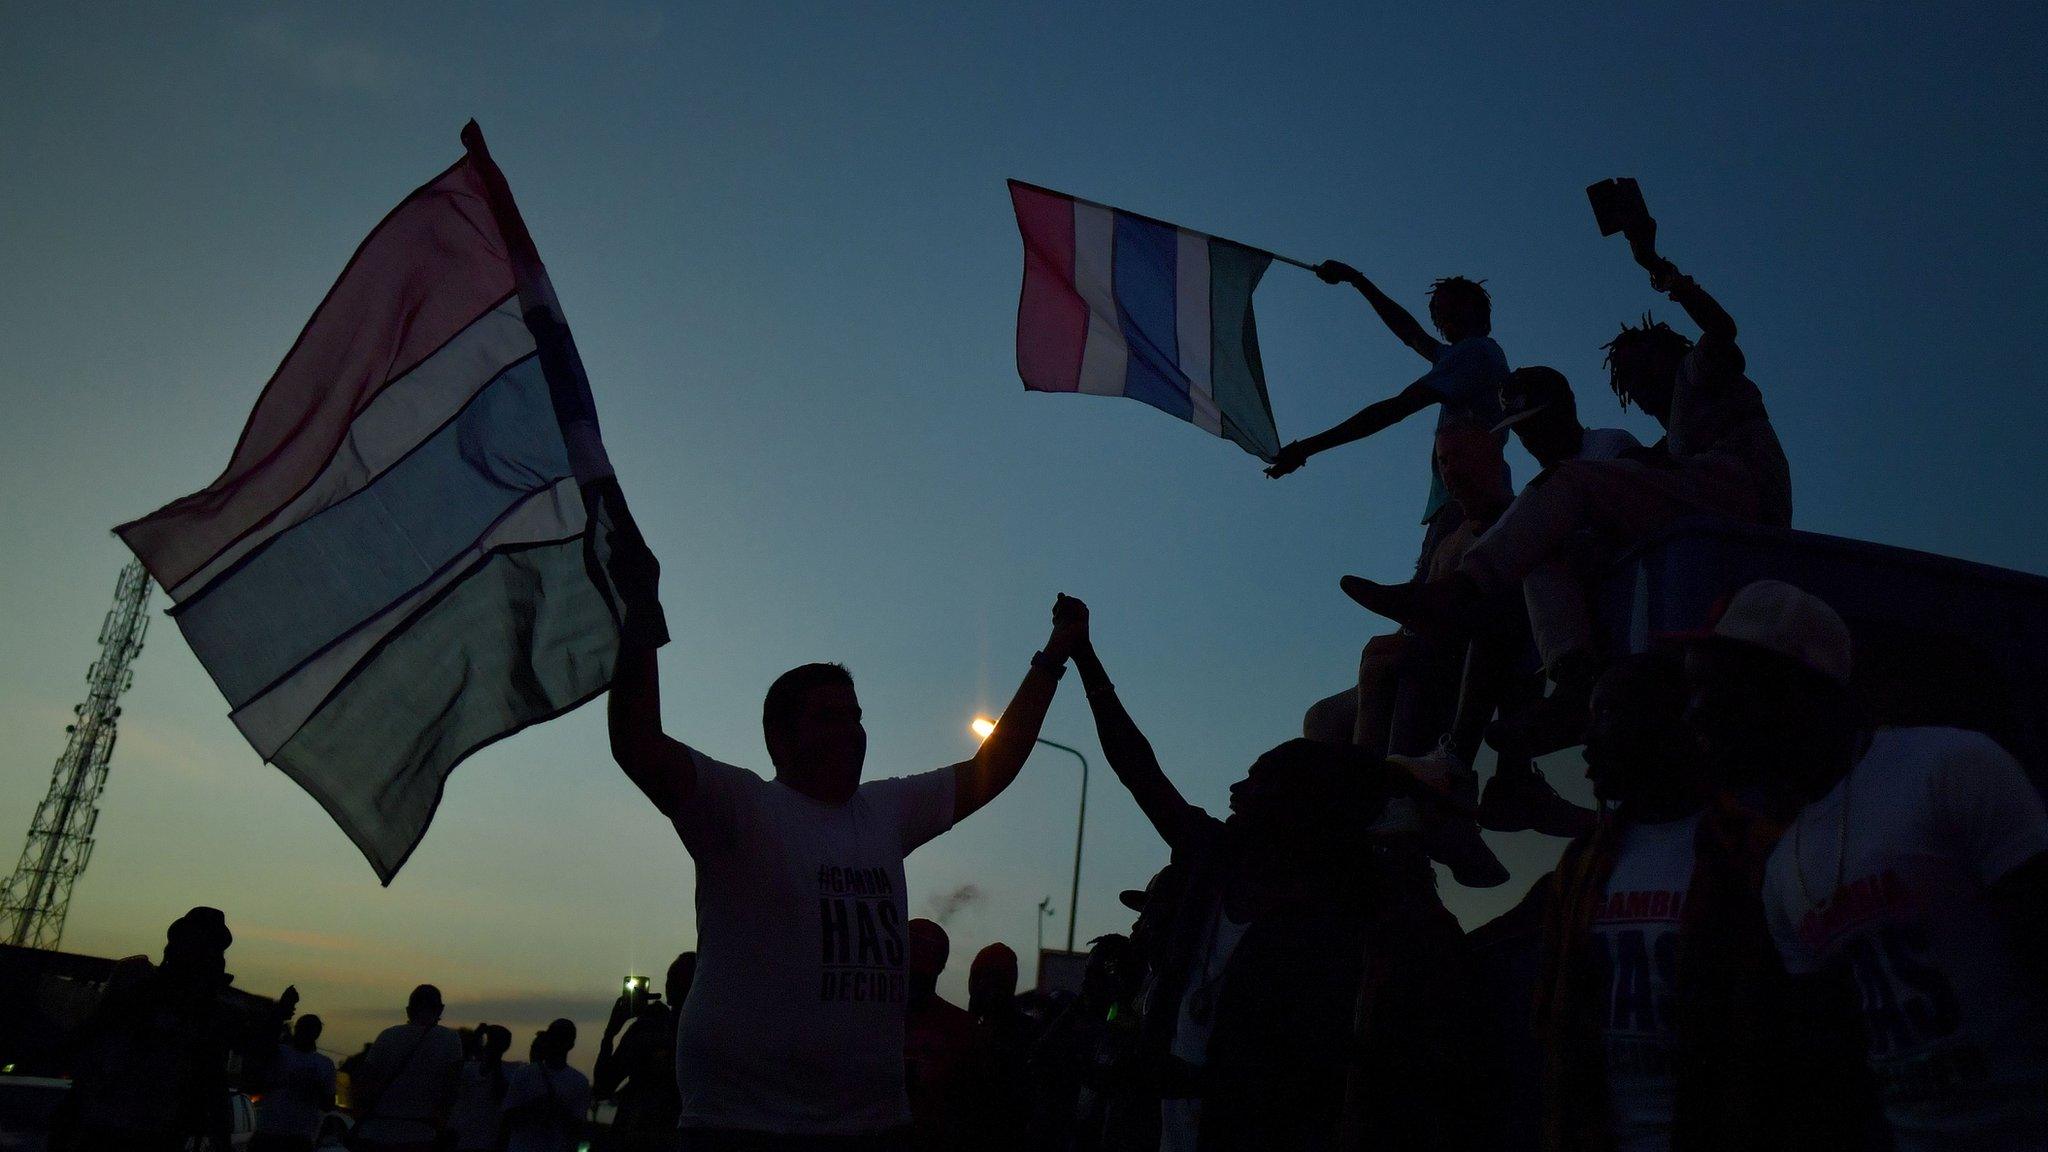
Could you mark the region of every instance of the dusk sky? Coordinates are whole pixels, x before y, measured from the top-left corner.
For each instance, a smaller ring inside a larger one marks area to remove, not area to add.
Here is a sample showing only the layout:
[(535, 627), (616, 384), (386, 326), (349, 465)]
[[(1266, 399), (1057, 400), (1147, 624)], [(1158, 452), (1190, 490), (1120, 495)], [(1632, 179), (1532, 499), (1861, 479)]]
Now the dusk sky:
[[(1667, 252), (1730, 309), (1793, 466), (1796, 526), (2046, 572), (2043, 372), (2030, 351), (2044, 301), (2044, 9), (2023, 4), (1795, 6), (1733, 14), (1689, 4), (1263, 7), (952, 4), (924, 6), (209, 6), (179, 9), (0, 4), (0, 535), (0, 849), (9, 867), (63, 740), (124, 551), (108, 529), (212, 480), (259, 390), (358, 242), (405, 193), (456, 160), (463, 121), (479, 119), (532, 227), (586, 361), (613, 461), (663, 567), (665, 719), (673, 735), (766, 773), (758, 703), (777, 672), (815, 658), (848, 663), (868, 714), (870, 778), (926, 770), (971, 754), (970, 717), (1004, 702), (1044, 638), (1055, 592), (1086, 598), (1109, 672), (1187, 797), (1220, 813), (1226, 786), (1354, 672), (1360, 644), (1386, 627), (1337, 592), (1339, 574), (1403, 577), (1416, 558), (1431, 421), (1422, 418), (1272, 482), (1243, 450), (1133, 401), (1025, 393), (1013, 365), (1021, 251), (1003, 180), (1014, 176), (1308, 260), (1347, 259), (1419, 314), (1432, 278), (1484, 277), (1510, 363), (1555, 365), (1575, 381), (1586, 421), (1655, 433), (1608, 394), (1598, 346), (1646, 310), (1683, 321), (1588, 212), (1583, 186), (1613, 174), (1639, 177)], [(621, 974), (655, 973), (694, 939), (691, 863), (671, 830), (610, 762), (600, 703), (488, 749), (458, 768), (427, 839), (388, 890), (314, 801), (248, 749), (157, 596), (66, 950), (158, 954), (165, 924), (194, 903), (227, 911), (239, 984), (270, 994), (295, 981), (341, 1052), (397, 1020), (413, 983), (439, 983), (455, 1023), (578, 1018), (585, 1066)], [(1043, 749), (1008, 794), (909, 860), (913, 915), (975, 885), (950, 918), (955, 998), (974, 950), (1000, 938), (1029, 958), (1040, 897), (1057, 905), (1046, 940), (1064, 939), (1077, 781), (1072, 759)], [(1276, 264), (1256, 297), (1262, 348), (1282, 439), (1307, 435), (1408, 384), (1424, 369), (1353, 293)], [(1079, 936), (1127, 928), (1117, 890), (1142, 885), (1166, 853), (1100, 759), (1079, 682), (1069, 677), (1043, 731), (1093, 759)], [(1491, 836), (1515, 877), (1502, 889), (1445, 893), (1469, 927), (1507, 907), (1552, 864), (1560, 841)], [(1586, 795), (1573, 756), (1549, 764), (1567, 794)]]

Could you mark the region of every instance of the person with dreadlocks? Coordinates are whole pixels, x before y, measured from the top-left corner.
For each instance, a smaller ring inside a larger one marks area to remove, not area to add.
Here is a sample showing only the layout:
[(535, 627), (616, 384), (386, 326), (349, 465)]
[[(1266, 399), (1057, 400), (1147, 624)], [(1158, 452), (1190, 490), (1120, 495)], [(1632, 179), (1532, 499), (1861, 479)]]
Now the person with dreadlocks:
[[(1429, 316), (1441, 340), (1430, 336), (1414, 317), (1353, 267), (1337, 261), (1327, 261), (1315, 268), (1318, 276), (1329, 284), (1348, 283), (1361, 293), (1395, 336), (1431, 364), (1430, 370), (1399, 393), (1369, 405), (1328, 430), (1283, 446), (1266, 473), (1275, 479), (1300, 469), (1311, 456), (1376, 434), (1432, 406), (1439, 406), (1439, 427), (1461, 420), (1492, 426), (1501, 419), (1499, 389), (1509, 373), (1505, 355), (1491, 336), (1490, 297), (1481, 282), (1458, 276), (1437, 279), (1430, 289)], [(1416, 578), (1422, 578), (1435, 544), (1461, 522), (1464, 516), (1444, 512), (1452, 501), (1432, 460), (1432, 483), (1422, 522), (1428, 527)]]
[(1758, 388), (1748, 377), (1735, 322), (1715, 299), (1655, 250), (1655, 221), (1646, 215), (1626, 230), (1634, 257), (1651, 275), (1652, 286), (1679, 304), (1702, 330), (1697, 343), (1646, 315), (1640, 326), (1627, 327), (1606, 347), (1611, 386), (1623, 405), (1636, 404), (1665, 428), (1667, 436), (1651, 449), (1604, 461), (1571, 460), (1546, 470), (1470, 550), (1450, 577), (1425, 584), (1381, 585), (1353, 575), (1342, 578), (1344, 591), (1369, 610), (1421, 630), (1460, 631), (1487, 595), (1520, 586), (1528, 600), (1532, 629), (1554, 689), (1552, 696), (1496, 726), (1493, 742), (1534, 756), (1577, 744), (1583, 732), (1591, 687), (1603, 665), (1594, 651), (1584, 583), (1570, 574), (1569, 561), (1582, 530), (1621, 546), (1643, 538), (1684, 516), (1700, 513), (1781, 527), (1791, 523), (1790, 470)]

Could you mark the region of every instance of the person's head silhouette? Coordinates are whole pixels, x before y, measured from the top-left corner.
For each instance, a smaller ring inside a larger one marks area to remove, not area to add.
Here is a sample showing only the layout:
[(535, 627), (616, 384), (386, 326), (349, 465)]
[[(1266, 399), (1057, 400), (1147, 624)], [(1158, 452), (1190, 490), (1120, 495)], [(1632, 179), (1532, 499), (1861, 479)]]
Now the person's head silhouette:
[(914, 1001), (921, 1001), (935, 994), (937, 980), (946, 967), (950, 950), (949, 936), (938, 922), (924, 918), (914, 918), (908, 922), (909, 953), (908, 972), (910, 998)]
[(407, 1018), (409, 1023), (430, 1025), (438, 1023), (444, 1011), (442, 995), (435, 985), (423, 984), (416, 987), (409, 996), (407, 1007)]
[(500, 1025), (484, 1024), (479, 1028), (479, 1046), (482, 1056), (488, 1060), (499, 1060), (510, 1050), (513, 1038), (510, 1029)]
[(577, 1032), (575, 1024), (566, 1018), (556, 1018), (538, 1036), (534, 1049), (536, 1061), (558, 1067), (565, 1064), (569, 1054), (575, 1047)]
[(1504, 418), (1500, 427), (1511, 429), (1537, 463), (1545, 468), (1578, 455), (1582, 449), (1584, 429), (1577, 410), (1575, 397), (1567, 377), (1552, 367), (1537, 365), (1515, 369), (1500, 388)]
[(323, 1029), (323, 1022), (318, 1015), (306, 1014), (297, 1018), (292, 1029), (292, 1047), (301, 1052), (310, 1053), (314, 1051)]
[(1455, 343), (1468, 338), (1488, 336), (1491, 330), (1490, 298), (1481, 281), (1475, 281), (1459, 275), (1436, 280), (1432, 285), (1429, 298), (1429, 314), (1440, 335), (1448, 343)]
[(686, 951), (679, 954), (668, 968), (664, 983), (664, 994), (671, 1008), (680, 1008), (688, 996), (693, 983), (698, 954), (694, 951)]
[(225, 975), (225, 954), (233, 939), (221, 910), (201, 906), (193, 908), (169, 926), (166, 935), (162, 968), (165, 975), (175, 980), (197, 984), (211, 984)]
[(1019, 963), (1015, 952), (1006, 945), (999, 942), (990, 944), (977, 953), (970, 967), (969, 982), (969, 1011), (979, 1017), (1006, 1012), (1013, 1007), (1019, 980)]
[(1611, 387), (1624, 409), (1633, 403), (1661, 424), (1667, 426), (1671, 413), (1671, 401), (1679, 368), (1694, 344), (1684, 335), (1646, 314), (1639, 326), (1624, 325), (1616, 338), (1604, 346)]
[(1681, 659), (1671, 653), (1655, 652), (1625, 656), (1606, 669), (1593, 688), (1585, 748), (1586, 774), (1600, 800), (1619, 804), (1624, 815), (1652, 822), (1677, 818), (1697, 808), (1706, 798), (1696, 745), (1682, 723), (1689, 698)]
[(804, 794), (832, 804), (850, 799), (859, 784), (867, 745), (861, 710), (850, 673), (841, 664), (815, 663), (794, 668), (777, 678), (768, 691), (763, 708), (764, 736), (777, 779)]
[(1384, 803), (1386, 787), (1385, 771), (1375, 771), (1358, 747), (1294, 738), (1260, 755), (1244, 778), (1231, 786), (1226, 828), (1248, 866), (1274, 875), (1341, 868), (1341, 858), (1356, 844), (1359, 831), (1371, 823)]

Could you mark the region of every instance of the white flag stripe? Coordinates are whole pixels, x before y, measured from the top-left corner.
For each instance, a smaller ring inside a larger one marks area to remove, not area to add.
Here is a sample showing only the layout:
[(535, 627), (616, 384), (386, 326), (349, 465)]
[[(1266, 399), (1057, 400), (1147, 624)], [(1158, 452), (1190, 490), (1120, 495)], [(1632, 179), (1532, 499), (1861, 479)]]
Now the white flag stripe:
[(1189, 380), (1192, 423), (1213, 434), (1220, 434), (1221, 415), (1214, 401), (1211, 374), (1211, 335), (1209, 236), (1183, 230), (1177, 233), (1175, 300), (1179, 367)]
[(298, 731), (340, 682), (380, 641), (400, 628), (416, 608), (468, 573), (474, 562), (489, 552), (511, 546), (563, 540), (583, 531), (586, 521), (585, 505), (575, 480), (565, 479), (526, 500), (426, 584), (390, 606), (231, 715), (233, 721), (266, 762)]
[(1128, 362), (1128, 346), (1122, 331), (1114, 295), (1114, 214), (1111, 210), (1077, 202), (1074, 206), (1075, 284), (1088, 309), (1088, 325), (1077, 389), (1082, 393), (1116, 396), (1124, 394)]
[(438, 430), (508, 365), (534, 352), (535, 344), (512, 299), (479, 317), (435, 353), (383, 389), (354, 420), (332, 459), (308, 487), (267, 521), (168, 591), (174, 602), (182, 602), (267, 541), (357, 492)]

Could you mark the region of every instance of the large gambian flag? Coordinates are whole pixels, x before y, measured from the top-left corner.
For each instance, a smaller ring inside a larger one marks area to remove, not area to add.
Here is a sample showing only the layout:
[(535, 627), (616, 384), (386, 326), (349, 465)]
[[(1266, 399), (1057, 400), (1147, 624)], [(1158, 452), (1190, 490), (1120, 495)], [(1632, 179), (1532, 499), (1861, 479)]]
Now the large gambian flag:
[(1027, 390), (1121, 396), (1143, 401), (1271, 461), (1280, 447), (1260, 357), (1251, 297), (1274, 256), (1262, 250), (1012, 179), (1008, 186), (1025, 253), (1017, 323), (1017, 367)]
[(170, 613), (231, 706), (233, 721), (258, 753), (297, 781), (324, 806), (388, 884), (424, 834), (451, 770), (476, 749), (587, 702), (609, 686), (619, 642), (617, 597), (607, 571), (609, 531), (626, 515), (601, 441), (588, 383), (542, 264), (475, 123), (464, 128), (465, 157), (405, 198), (364, 240), (259, 396), (224, 473), (203, 489), (116, 530), (174, 601)]

